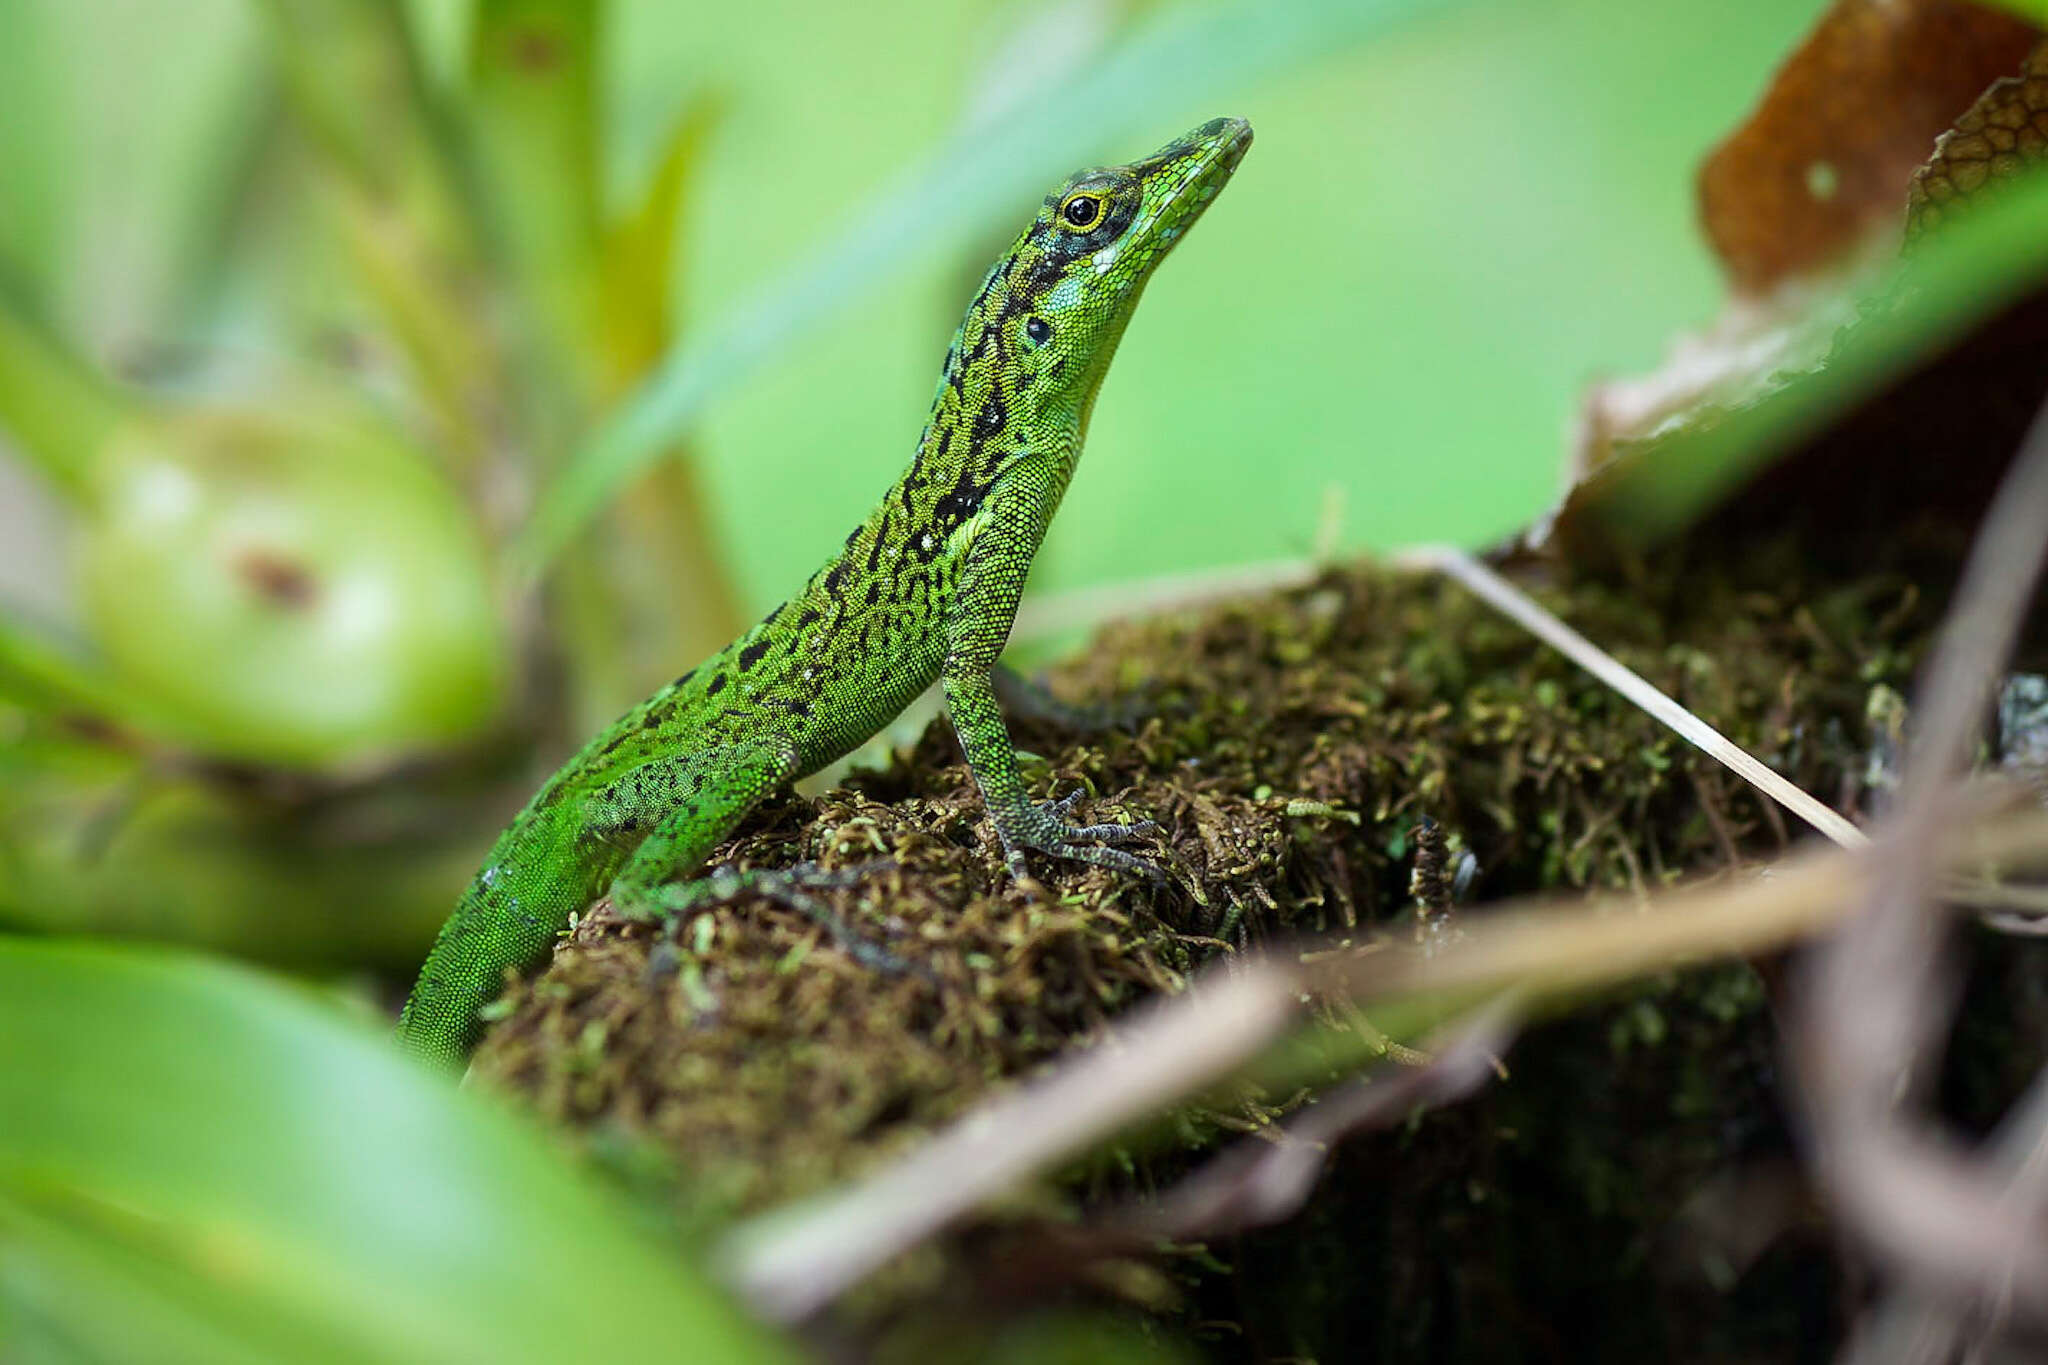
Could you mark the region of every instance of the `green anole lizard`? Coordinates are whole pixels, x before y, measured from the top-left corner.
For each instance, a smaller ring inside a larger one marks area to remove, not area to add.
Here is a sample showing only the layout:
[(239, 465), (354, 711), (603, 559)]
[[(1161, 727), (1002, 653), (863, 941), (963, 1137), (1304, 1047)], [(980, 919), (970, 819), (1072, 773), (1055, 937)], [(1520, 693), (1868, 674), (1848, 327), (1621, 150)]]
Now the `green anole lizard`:
[(1066, 803), (1029, 800), (997, 701), (998, 666), (1028, 569), (1074, 471), (1095, 397), (1123, 331), (1151, 274), (1226, 184), (1252, 140), (1244, 119), (1216, 119), (1132, 164), (1078, 172), (1055, 189), (1016, 244), (990, 269), (949, 348), (931, 414), (909, 469), (803, 589), (710, 659), (668, 684), (593, 739), (548, 781), (502, 834), (431, 949), (397, 1028), (402, 1048), (448, 1064), (461, 1061), (483, 1029), (478, 1010), (498, 994), (506, 968), (527, 968), (543, 957), (574, 914), (604, 894), (624, 918), (669, 920), (745, 890), (830, 918), (809, 891), (845, 880), (846, 873), (719, 869), (687, 881), (752, 806), (778, 786), (826, 766), (874, 734), (936, 679), (1013, 875), (1022, 874), (1027, 849), (1156, 877), (1153, 866), (1115, 846), (1156, 831), (1148, 823), (1073, 825)]

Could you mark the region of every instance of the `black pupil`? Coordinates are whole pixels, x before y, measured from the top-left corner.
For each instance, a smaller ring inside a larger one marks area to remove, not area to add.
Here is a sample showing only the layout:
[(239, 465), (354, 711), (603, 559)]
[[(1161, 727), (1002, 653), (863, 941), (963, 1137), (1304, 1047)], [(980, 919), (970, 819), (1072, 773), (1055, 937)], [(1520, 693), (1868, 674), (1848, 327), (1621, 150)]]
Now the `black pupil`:
[(1063, 211), (1066, 219), (1072, 226), (1085, 228), (1096, 220), (1099, 210), (1099, 201), (1093, 197), (1081, 196), (1068, 201)]
[(1032, 317), (1025, 324), (1026, 333), (1033, 342), (1042, 343), (1050, 336), (1050, 327), (1042, 318)]

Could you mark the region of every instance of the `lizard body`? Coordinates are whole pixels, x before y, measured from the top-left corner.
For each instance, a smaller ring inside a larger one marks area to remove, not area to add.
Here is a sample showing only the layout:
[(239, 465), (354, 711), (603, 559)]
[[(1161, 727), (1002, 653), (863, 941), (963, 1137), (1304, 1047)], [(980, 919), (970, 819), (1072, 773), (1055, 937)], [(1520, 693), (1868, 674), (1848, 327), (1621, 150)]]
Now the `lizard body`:
[(936, 679), (1012, 871), (1021, 873), (1027, 848), (1142, 873), (1149, 865), (1114, 847), (1146, 827), (1068, 824), (1064, 806), (1027, 799), (992, 679), (1028, 570), (1074, 470), (1094, 400), (1131, 312), (1154, 269), (1230, 178), (1252, 137), (1244, 120), (1216, 119), (1137, 163), (1076, 173), (1048, 196), (1032, 224), (988, 273), (949, 348), (929, 420), (909, 469), (802, 589), (724, 649), (664, 687), (593, 739), (553, 776), (503, 833), (433, 945), (397, 1028), (401, 1047), (420, 1056), (457, 1063), (482, 1031), (478, 1010), (498, 993), (505, 971), (540, 961), (573, 915), (606, 893), (619, 913), (641, 919), (683, 914), (744, 886), (803, 905), (803, 881), (788, 874), (719, 872), (683, 882), (763, 796), (857, 748)]

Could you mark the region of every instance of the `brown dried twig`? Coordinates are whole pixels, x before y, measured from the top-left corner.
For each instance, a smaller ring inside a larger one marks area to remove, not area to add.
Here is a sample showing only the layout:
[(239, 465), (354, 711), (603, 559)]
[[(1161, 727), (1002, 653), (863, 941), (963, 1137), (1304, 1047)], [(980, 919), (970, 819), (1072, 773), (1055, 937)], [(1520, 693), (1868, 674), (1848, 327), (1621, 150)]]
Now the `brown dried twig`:
[[(1510, 997), (1530, 1012), (1555, 1010), (1603, 989), (1687, 962), (1768, 952), (1830, 928), (1870, 896), (1869, 855), (1829, 849), (1787, 857), (1763, 876), (1662, 894), (1645, 904), (1632, 894), (1603, 896), (1564, 907), (1544, 902), (1502, 905), (1467, 926), (1456, 942), (1426, 951), (1407, 944), (1312, 955), (1304, 960), (1252, 955), (1205, 974), (1187, 994), (1156, 1002), (1088, 1051), (1062, 1062), (1040, 1080), (989, 1099), (934, 1138), (852, 1186), (742, 1224), (721, 1249), (725, 1272), (759, 1313), (784, 1322), (807, 1318), (871, 1270), (958, 1221), (984, 1202), (1136, 1122), (1263, 1059), (1303, 1020), (1305, 998), (1344, 999), (1414, 1022), (1419, 1000), (1431, 1015)], [(2048, 851), (2048, 816), (2035, 809), (2016, 810), (1994, 789), (2001, 811), (1973, 792), (1940, 851), (1944, 871), (1989, 860), (2030, 867)], [(1315, 1172), (1284, 1157), (1269, 1172), (1254, 1172), (1255, 1188), (1234, 1190), (1227, 1174), (1183, 1192), (1185, 1202), (1157, 1231), (1187, 1237), (1216, 1235), (1232, 1221), (1280, 1208)], [(1455, 1067), (1391, 1074), (1386, 1091), (1342, 1091), (1328, 1118), (1294, 1135), (1327, 1138), (1346, 1118), (1369, 1123), (1382, 1103), (1444, 1101)], [(1263, 1078), (1290, 1087), (1312, 1079), (1304, 1072)]]
[(725, 1248), (729, 1276), (759, 1311), (783, 1322), (805, 1319), (859, 1278), (1011, 1185), (1232, 1072), (1272, 1044), (1298, 1019), (1302, 989), (1301, 970), (1271, 958), (1249, 960), (1228, 971), (1209, 971), (1189, 994), (1157, 1002), (1107, 1039), (1036, 1081), (995, 1098), (903, 1160), (846, 1189), (742, 1225)]
[(1245, 1138), (1159, 1197), (1104, 1220), (1104, 1226), (1153, 1241), (1206, 1240), (1284, 1221), (1304, 1205), (1336, 1144), (1349, 1137), (1390, 1127), (1421, 1109), (1464, 1100), (1501, 1072), (1500, 1061), (1516, 1031), (1516, 1012), (1504, 1002), (1483, 1009), (1439, 1045), (1427, 1047), (1432, 1059), (1424, 1065), (1396, 1068), (1346, 1084), (1324, 1096), (1274, 1136)]
[[(1950, 916), (1939, 908), (1936, 854), (1952, 835), (1954, 783), (1975, 739), (1992, 680), (2009, 655), (2048, 548), (2048, 412), (2035, 421), (1987, 514), (1922, 685), (1919, 719), (1895, 811), (1873, 851), (1869, 901), (1814, 957), (1797, 998), (1788, 1043), (1822, 1181), (1850, 1233), (1902, 1277), (1918, 1300), (1945, 1306), (1953, 1321), (1996, 1325), (2010, 1318), (2048, 1326), (2048, 1236), (2042, 1220), (2048, 1192), (2027, 1163), (2013, 1170), (2000, 1152), (2038, 1150), (2048, 1126), (2048, 1104), (2017, 1108), (1994, 1141), (1975, 1154), (1937, 1125), (1924, 1104), (1936, 1047), (1953, 1011), (1957, 977), (1947, 949)], [(1886, 1343), (1867, 1338), (1864, 1348), (1890, 1359), (1919, 1357), (1930, 1343), (1900, 1334)]]

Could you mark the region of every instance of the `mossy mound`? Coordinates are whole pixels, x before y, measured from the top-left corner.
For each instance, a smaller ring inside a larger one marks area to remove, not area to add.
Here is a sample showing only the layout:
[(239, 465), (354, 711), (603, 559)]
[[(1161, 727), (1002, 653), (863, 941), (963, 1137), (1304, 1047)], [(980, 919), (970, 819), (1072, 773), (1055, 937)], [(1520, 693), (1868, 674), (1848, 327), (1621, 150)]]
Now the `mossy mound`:
[[(1193, 967), (1245, 946), (1298, 935), (1410, 932), (1410, 862), (1425, 818), (1476, 859), (1472, 899), (1567, 887), (1655, 887), (1786, 842), (1779, 814), (1618, 697), (1451, 584), (1365, 565), (1302, 588), (1107, 631), (1053, 682), (1068, 695), (1102, 697), (1144, 685), (1157, 706), (1137, 729), (1080, 738), (1019, 724), (1019, 743), (1047, 757), (1034, 772), (1042, 796), (1087, 787), (1079, 819), (1155, 819), (1166, 831), (1151, 851), (1172, 874), (1164, 887), (1053, 859), (1033, 860), (1039, 882), (1010, 882), (948, 726), (937, 721), (910, 751), (814, 801), (791, 798), (758, 813), (718, 857), (748, 865), (897, 863), (829, 897), (851, 932), (906, 968), (878, 972), (805, 915), (754, 898), (734, 900), (669, 936), (594, 914), (562, 946), (547, 971), (511, 992), (476, 1069), (565, 1127), (642, 1134), (675, 1153), (694, 1192), (722, 1208), (749, 1209), (839, 1180), (931, 1130), (1001, 1080), (1089, 1040), (1132, 1002), (1180, 987)], [(1904, 582), (1880, 578), (1820, 592), (1753, 558), (1743, 579), (1692, 583), (1661, 607), (1600, 584), (1540, 591), (1567, 619), (1806, 787), (1855, 808), (1873, 759), (1866, 714), (1875, 688), (1902, 686), (1929, 614)], [(1199, 1145), (1215, 1126), (1194, 1122), (1188, 1140)]]

